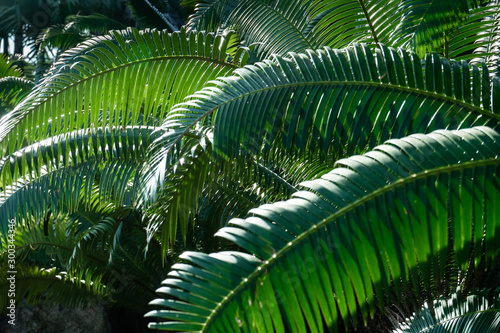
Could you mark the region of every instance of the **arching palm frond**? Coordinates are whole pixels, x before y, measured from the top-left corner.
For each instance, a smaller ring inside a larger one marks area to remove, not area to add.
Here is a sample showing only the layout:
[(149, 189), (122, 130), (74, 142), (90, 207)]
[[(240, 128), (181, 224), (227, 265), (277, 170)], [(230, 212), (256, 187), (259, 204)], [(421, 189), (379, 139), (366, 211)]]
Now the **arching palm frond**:
[[(247, 44), (258, 44), (256, 51), (258, 59), (263, 60), (273, 54), (284, 55), (288, 52), (303, 52), (309, 48), (315, 49), (325, 46), (333, 48), (343, 48), (358, 43), (373, 45), (380, 43), (393, 47), (403, 47), (408, 50), (415, 51), (420, 57), (424, 57), (427, 51), (438, 51), (447, 58), (470, 59), (477, 34), (485, 34), (484, 39), (492, 37), (491, 31), (494, 21), (486, 22), (484, 18), (498, 13), (498, 1), (492, 1), (487, 7), (475, 1), (462, 0), (458, 1), (438, 0), (423, 2), (414, 0), (396, 1), (391, 0), (375, 1), (343, 0), (326, 1), (322, 0), (280, 1), (254, 1), (206, 0), (198, 5), (187, 26), (198, 31), (233, 27)], [(487, 46), (489, 42), (483, 40), (479, 46)]]
[[(12, 109), (29, 94), (34, 87), (34, 83), (33, 82), (20, 77), (10, 76), (12, 77), (8, 77), (0, 78), (0, 102), (4, 104), (7, 108)], [(3, 116), (0, 112), (0, 117)]]
[(476, 45), (479, 45), (473, 52), (483, 57), (482, 58), (473, 60), (473, 62), (484, 61), (488, 66), (491, 75), (496, 75), (500, 76), (500, 1), (495, 0), (489, 3), (491, 7), (488, 13), (489, 15), (484, 18), (484, 25), (487, 29), (478, 32), (476, 36)]
[[(170, 106), (181, 101), (188, 95), (201, 88), (206, 82), (219, 76), (228, 75), (245, 60), (243, 49), (238, 54), (238, 59), (230, 58), (225, 52), (228, 40), (221, 36), (214, 37), (210, 34), (187, 34), (184, 30), (178, 33), (168, 34), (155, 31), (141, 33), (134, 29), (128, 31), (114, 32), (112, 36), (97, 37), (83, 43), (80, 48), (73, 49), (62, 55), (59, 62), (55, 64), (48, 76), (27, 99), (12, 112), (0, 120), (0, 145), (3, 152), (13, 152), (15, 147), (26, 139), (28, 143), (48, 137), (47, 127), (50, 120), (59, 126), (53, 126), (51, 135), (67, 132), (76, 129), (84, 129), (105, 126), (120, 126), (154, 123), (163, 118)], [(56, 122), (64, 116), (65, 121)]]
[(184, 15), (183, 7), (180, 1), (172, 0), (128, 0), (127, 3), (132, 10), (137, 20), (141, 26), (147, 28), (151, 27), (160, 28), (165, 28), (171, 31), (178, 31), (184, 23), (182, 18)]
[(451, 58), (457, 60), (468, 60), (475, 57), (482, 57), (489, 64), (489, 59), (492, 55), (495, 41), (498, 37), (495, 32), (495, 28), (497, 28), (498, 23), (494, 21), (494, 17), (500, 15), (500, 10), (499, 1), (494, 1), (490, 5), (477, 8), (471, 11), (465, 24), (459, 26), (454, 30), (447, 32), (444, 43), (442, 45), (444, 57)]
[(190, 20), (187, 25), (190, 29), (201, 30), (210, 30), (231, 27), (235, 29), (248, 46), (257, 42), (256, 52), (258, 59), (264, 59), (273, 54), (284, 55), (289, 52), (303, 52), (307, 49), (314, 49), (323, 46), (338, 48), (345, 47), (355, 42), (378, 43), (389, 43), (388, 36), (397, 23), (395, 14), (398, 7), (391, 4), (391, 0), (366, 2), (354, 0), (326, 1), (319, 0), (283, 1), (259, 1), (247, 0), (243, 1), (217, 0), (209, 0), (197, 5), (195, 14), (191, 16)]
[(8, 59), (6, 55), (2, 54), (0, 54), (0, 78), (11, 77), (20, 77), (23, 73)]
[(391, 45), (390, 35), (394, 30), (399, 22), (400, 18), (396, 2), (391, 0), (375, 1), (341, 0), (329, 1), (315, 0), (311, 6), (311, 14), (312, 18), (307, 36), (309, 40), (315, 40), (317, 46), (328, 46), (332, 48), (341, 48), (349, 46), (355, 43), (383, 43)]
[(231, 220), (230, 227), (221, 229), (217, 235), (233, 242), (249, 253), (223, 252), (208, 254), (187, 252), (180, 256), (190, 264), (176, 264), (158, 292), (168, 298), (155, 300), (150, 304), (168, 308), (149, 312), (147, 316), (161, 318), (164, 322), (149, 324), (154, 329), (212, 332), (245, 331), (266, 332), (289, 332), (323, 331), (323, 322), (330, 330), (351, 318), (355, 321), (359, 313), (366, 321), (376, 305), (397, 303), (403, 293), (412, 295), (420, 302), (434, 297), (459, 284), (464, 290), (481, 281), (471, 282), (476, 272), (485, 271), (490, 274), (499, 254), (499, 222), (497, 218), (500, 194), (499, 171), (500, 134), (487, 126), (457, 131), (440, 130), (427, 135), (415, 135), (389, 141), (363, 156), (354, 156), (337, 162), (337, 168), (319, 179), (301, 183), (308, 191), (297, 192), (287, 201), (264, 205), (250, 211), (251, 217)]
[(225, 159), (251, 159), (260, 155), (266, 160), (279, 160), (286, 154), (332, 155), (335, 159), (362, 152), (390, 138), (407, 136), (412, 133), (427, 132), (441, 128), (459, 128), (490, 123), (494, 126), (500, 119), (500, 87), (497, 79), (490, 83), (487, 68), (481, 73), (477, 67), (440, 58), (437, 54), (427, 55), (424, 66), (416, 55), (382, 46), (375, 53), (366, 46), (357, 46), (343, 51), (326, 49), (304, 54), (290, 54), (289, 58), (275, 57), (275, 61), (267, 61), (236, 70), (234, 76), (214, 81), (214, 87), (208, 87), (196, 93), (190, 102), (177, 105), (169, 114), (161, 128), (164, 134), (153, 142), (151, 150), (155, 153), (150, 170), (160, 170), (163, 164), (154, 162), (164, 160), (172, 154), (178, 144), (201, 123), (213, 125), (214, 131), (213, 138), (215, 154)]
[(425, 2), (421, 2), (417, 0), (404, 0), (399, 3), (399, 11), (402, 15), (401, 21), (397, 28), (393, 30), (395, 46), (400, 46), (404, 45), (414, 51), (420, 56), (423, 56), (430, 45), (434, 44), (443, 45), (445, 42), (446, 34), (454, 29), (457, 29), (462, 23), (466, 21), (469, 14), (470, 6), (477, 5), (475, 2), (464, 0), (451, 1), (445, 0), (434, 0)]
[[(101, 299), (106, 296), (106, 290), (101, 284), (95, 283), (87, 284), (84, 282), (72, 278), (54, 268), (50, 269), (46, 269), (37, 267), (28, 267), (18, 266), (15, 268), (16, 274), (9, 274), (7, 269), (3, 268), (0, 272), (0, 276), (2, 280), (0, 283), (0, 290), (4, 295), (8, 295), (10, 286), (10, 281), (6, 279), (14, 276), (16, 281), (15, 300), (18, 307), (25, 296), (28, 305), (32, 304), (36, 304), (43, 301), (49, 304), (57, 304), (63, 306), (75, 307), (84, 304), (95, 304)], [(2, 305), (2, 313), (5, 313), (11, 299), (3, 296), (0, 300), (0, 305)], [(87, 274), (89, 280), (86, 282), (90, 282), (91, 275)]]
[(7, 219), (15, 218), (19, 224), (43, 217), (49, 210), (56, 214), (58, 211), (71, 212), (78, 208), (81, 202), (90, 204), (93, 185), (95, 180), (99, 185), (99, 195), (102, 200), (112, 199), (115, 203), (120, 204), (128, 191), (135, 192), (140, 174), (140, 170), (147, 157), (146, 152), (153, 128), (148, 127), (131, 127), (115, 129), (82, 130), (49, 138), (36, 144), (24, 148), (11, 156), (4, 158), (0, 164), (0, 183), (3, 190), (0, 194), (0, 229), (5, 228)]
[(451, 295), (448, 299), (440, 299), (433, 302), (432, 311), (427, 304), (415, 315), (399, 326), (393, 333), (414, 333), (427, 332), (431, 333), (444, 331), (452, 333), (471, 333), (476, 332), (493, 333), (498, 331), (498, 325), (500, 321), (500, 301), (499, 290), (498, 288), (492, 296), (490, 291), (475, 291), (467, 296), (463, 295), (460, 291)]

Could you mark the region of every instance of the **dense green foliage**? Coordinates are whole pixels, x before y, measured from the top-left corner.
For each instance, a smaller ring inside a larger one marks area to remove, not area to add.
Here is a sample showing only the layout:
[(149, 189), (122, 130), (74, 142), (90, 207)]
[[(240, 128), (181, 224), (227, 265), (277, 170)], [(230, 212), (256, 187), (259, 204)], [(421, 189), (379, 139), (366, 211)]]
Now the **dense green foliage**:
[[(54, 47), (64, 50), (36, 86), (4, 59), (0, 59), (0, 96), (8, 113), (0, 119), (0, 241), (2, 247), (0, 293), (6, 293), (7, 220), (14, 219), (19, 291), (15, 300), (42, 301), (71, 305), (96, 301), (133, 310), (153, 318), (148, 327), (173, 331), (231, 332), (315, 332), (358, 329), (388, 316), (400, 333), (445, 328), (460, 332), (465, 325), (478, 331), (497, 328), (500, 255), (499, 243), (500, 63), (499, 2), (447, 1), (206, 0), (202, 1), (129, 1), (137, 24), (167, 30), (125, 28), (119, 18), (87, 12), (85, 16), (68, 16), (65, 26), (52, 26), (38, 37), (39, 55)], [(3, 310), (9, 300), (0, 298)], [(394, 317), (395, 307), (403, 318)]]

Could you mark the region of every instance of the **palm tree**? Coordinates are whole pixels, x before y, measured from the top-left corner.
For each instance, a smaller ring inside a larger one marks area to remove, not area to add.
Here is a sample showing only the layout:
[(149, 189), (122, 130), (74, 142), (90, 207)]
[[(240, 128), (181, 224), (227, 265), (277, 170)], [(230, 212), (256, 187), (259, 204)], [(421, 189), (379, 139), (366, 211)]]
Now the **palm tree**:
[[(151, 302), (162, 309), (147, 314), (164, 320), (149, 327), (178, 331), (318, 331), (357, 327), (373, 316), (391, 315), (396, 307), (406, 317), (425, 304), (438, 323), (449, 320), (439, 314), (432, 300), (455, 293), (479, 297), (483, 305), (473, 309), (487, 316), (480, 323), (493, 329), (499, 303), (486, 301), (479, 288), (498, 288), (497, 211), (498, 124), (500, 108), (500, 80), (494, 51), (498, 45), (498, 3), (436, 1), (417, 6), (416, 1), (252, 1), (208, 0), (198, 4), (185, 29), (174, 33), (130, 29), (94, 38), (62, 54), (42, 83), (14, 110), (0, 120), (0, 148), (2, 152), (0, 217), (17, 221), (16, 244), (34, 264), (19, 269), (25, 281), (35, 281), (47, 276), (47, 283), (24, 287), (29, 300), (38, 300), (50, 287), (47, 299), (73, 303), (97, 294), (125, 305), (132, 294), (116, 292), (119, 286), (102, 267), (123, 267), (133, 278), (133, 285), (148, 297), (164, 266), (172, 270), (158, 292), (167, 297)], [(49, 250), (59, 256), (55, 263), (48, 263), (30, 248)], [(86, 291), (68, 294), (68, 287)], [(463, 318), (463, 314), (451, 309), (452, 316)], [(175, 259), (178, 250), (199, 250), (186, 252)], [(2, 249), (8, 243), (3, 230)], [(210, 237), (217, 230), (218, 241)]]

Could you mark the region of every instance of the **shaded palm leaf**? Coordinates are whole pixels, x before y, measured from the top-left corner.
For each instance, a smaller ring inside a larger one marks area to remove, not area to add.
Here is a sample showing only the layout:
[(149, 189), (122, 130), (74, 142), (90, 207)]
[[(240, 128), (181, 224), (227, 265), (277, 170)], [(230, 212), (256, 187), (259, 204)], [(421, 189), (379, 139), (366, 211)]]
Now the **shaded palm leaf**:
[(142, 190), (146, 200), (155, 203), (148, 208), (148, 223), (147, 228), (150, 240), (156, 233), (161, 232), (160, 238), (162, 247), (163, 260), (166, 256), (167, 249), (171, 247), (176, 238), (178, 225), (180, 227), (182, 237), (185, 243), (189, 225), (193, 220), (198, 208), (199, 199), (205, 187), (205, 181), (213, 176), (209, 176), (211, 151), (211, 143), (203, 140), (192, 140), (188, 143), (183, 145), (179, 153), (181, 157), (174, 164), (167, 160), (160, 163), (165, 167), (160, 169), (158, 174), (149, 172), (149, 167), (144, 168), (146, 174), (142, 180)]
[(296, 192), (290, 200), (262, 206), (250, 211), (252, 217), (231, 220), (230, 227), (221, 229), (217, 235), (233, 242), (253, 255), (237, 252), (223, 252), (208, 254), (187, 252), (180, 256), (191, 264), (176, 264), (158, 292), (168, 297), (151, 302), (169, 309), (149, 312), (147, 316), (158, 317), (168, 321), (149, 324), (152, 329), (222, 332), (235, 331), (285, 332), (323, 331), (323, 321), (330, 328), (337, 327), (339, 320), (356, 319), (360, 312), (365, 319), (372, 313), (376, 303), (383, 307), (385, 302), (397, 302), (403, 293), (414, 295), (419, 301), (440, 294), (449, 287), (443, 280), (464, 286), (478, 268), (490, 269), (499, 255), (498, 213), (500, 184), (498, 180), (500, 141), (500, 134), (486, 126), (458, 131), (437, 131), (428, 135), (414, 135), (406, 138), (391, 140), (363, 156), (355, 156), (337, 162), (338, 167), (319, 179), (302, 183), (309, 191)]
[[(488, 63), (492, 54), (495, 41), (495, 29), (498, 24), (492, 19), (500, 13), (500, 8), (497, 0), (488, 5), (479, 7), (474, 9), (469, 12), (467, 18), (454, 28), (447, 31), (442, 40), (431, 43), (422, 44), (419, 48), (424, 55), (425, 51), (430, 52), (438, 52), (442, 54), (447, 58), (453, 59), (457, 61), (464, 60), (469, 60), (473, 58), (481, 58)], [(480, 60), (476, 59), (476, 63)], [(482, 36), (479, 39), (478, 35)]]
[(9, 77), (20, 77), (22, 74), (22, 72), (8, 59), (6, 55), (2, 54), (0, 54), (0, 78)]
[(29, 94), (34, 87), (34, 83), (33, 82), (19, 77), (15, 77), (11, 76), (11, 77), (0, 78), (0, 100), (8, 107), (12, 109), (22, 100)]
[(375, 1), (341, 0), (329, 1), (315, 0), (311, 6), (311, 13), (312, 19), (309, 28), (306, 30), (308, 39), (316, 41), (316, 46), (328, 46), (334, 48), (340, 48), (348, 46), (354, 43), (380, 43), (391, 44), (390, 35), (395, 29), (400, 19), (400, 15), (397, 15), (397, 3), (391, 0)]
[(454, 29), (458, 28), (462, 22), (466, 20), (469, 14), (469, 5), (474, 3), (467, 0), (458, 0), (454, 1), (444, 0), (435, 0), (422, 2), (418, 0), (402, 0), (399, 5), (399, 10), (402, 14), (401, 22), (395, 30), (393, 39), (398, 41), (396, 45), (400, 45), (405, 44), (420, 56), (424, 55), (429, 45), (436, 44), (443, 45), (445, 42), (446, 34)]
[[(42, 301), (51, 304), (73, 307), (84, 304), (90, 304), (98, 302), (100, 298), (106, 296), (106, 290), (100, 283), (91, 283), (88, 279), (89, 284), (76, 279), (72, 279), (65, 274), (57, 271), (55, 268), (50, 269), (46, 269), (35, 267), (27, 267), (17, 266), (15, 277), (16, 284), (15, 297), (16, 304), (20, 304), (25, 298), (28, 305), (38, 303)], [(11, 276), (6, 269), (2, 269), (0, 273), (2, 280), (0, 283), (0, 292), (7, 296), (10, 286), (10, 281), (6, 278)], [(7, 297), (1, 297), (0, 304), (4, 313), (11, 300)], [(88, 273), (88, 277), (92, 276)]]
[(4, 190), (0, 194), (1, 228), (5, 227), (4, 223), (11, 218), (16, 218), (19, 223), (30, 220), (31, 215), (37, 220), (46, 214), (49, 209), (56, 214), (58, 210), (69, 212), (76, 210), (80, 202), (90, 204), (94, 180), (99, 184), (99, 198), (104, 201), (112, 197), (116, 204), (123, 202), (126, 193), (135, 189), (140, 178), (140, 170), (146, 159), (146, 152), (151, 136), (152, 128), (144, 127), (132, 127), (124, 129), (84, 130), (52, 137), (33, 145), (24, 148), (13, 155), (4, 158), (0, 164), (0, 184)]
[[(491, 8), (488, 16), (484, 18), (484, 23), (487, 28), (476, 35), (476, 44), (478, 47), (474, 51), (475, 54), (483, 55), (484, 60), (488, 66), (491, 75), (500, 75), (500, 8), (500, 1), (493, 1), (489, 4), (496, 7)], [(473, 59), (476, 61), (481, 61), (481, 59)]]
[(126, 29), (126, 25), (120, 22), (110, 18), (102, 14), (96, 13), (91, 15), (71, 15), (66, 17), (66, 23), (65, 29), (73, 28), (80, 32), (88, 31), (93, 34), (105, 34), (112, 30), (119, 30)]
[(91, 37), (83, 34), (77, 30), (73, 28), (67, 28), (63, 26), (51, 26), (38, 36), (34, 46), (38, 48), (56, 48), (59, 50), (64, 51), (69, 49), (75, 47), (86, 39)]

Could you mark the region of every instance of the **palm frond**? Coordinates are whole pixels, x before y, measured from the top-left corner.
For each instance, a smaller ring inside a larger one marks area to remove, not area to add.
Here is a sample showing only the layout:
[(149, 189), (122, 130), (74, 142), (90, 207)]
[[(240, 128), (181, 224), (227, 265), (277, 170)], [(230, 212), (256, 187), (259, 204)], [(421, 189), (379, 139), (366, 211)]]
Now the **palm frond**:
[(475, 332), (493, 333), (498, 331), (498, 324), (500, 321), (500, 300), (499, 289), (497, 289), (493, 295), (488, 291), (475, 291), (468, 295), (465, 295), (459, 291), (446, 299), (441, 299), (433, 301), (432, 312), (427, 303), (413, 316), (399, 326), (393, 333), (442, 332), (470, 333)]
[(181, 157), (174, 163), (160, 162), (163, 167), (151, 171), (146, 165), (142, 186), (143, 194), (147, 200), (155, 203), (148, 208), (147, 212), (149, 217), (147, 228), (149, 234), (148, 239), (152, 238), (156, 233), (160, 233), (163, 259), (167, 256), (167, 249), (171, 247), (176, 238), (178, 225), (181, 230), (181, 234), (185, 243), (188, 232), (188, 227), (192, 222), (197, 211), (200, 196), (205, 187), (205, 182), (209, 177), (211, 150), (211, 144), (206, 140), (193, 140), (188, 144), (184, 144), (179, 154)]
[(26, 139), (28, 143), (46, 138), (48, 134), (46, 129), (50, 120), (55, 123), (63, 117), (66, 121), (59, 121), (58, 126), (51, 135), (67, 132), (72, 130), (102, 127), (135, 125), (139, 123), (154, 123), (162, 119), (170, 106), (181, 101), (188, 95), (199, 89), (207, 82), (219, 76), (228, 75), (244, 61), (244, 51), (238, 53), (238, 59), (229, 58), (225, 51), (228, 39), (221, 36), (214, 37), (210, 34), (187, 34), (184, 30), (178, 33), (168, 34), (155, 31), (143, 32), (133, 29), (129, 31), (115, 32), (111, 35), (96, 38), (85, 42), (78, 48), (67, 51), (54, 66), (48, 76), (27, 99), (12, 112), (0, 119), (0, 149), (11, 152)]
[(401, 22), (393, 32), (393, 39), (398, 42), (394, 45), (408, 47), (420, 56), (424, 56), (429, 45), (436, 44), (443, 45), (445, 42), (446, 34), (451, 31), (459, 27), (461, 23), (466, 21), (469, 14), (470, 6), (475, 4), (467, 0), (447, 1), (449, 0), (437, 0), (422, 2), (415, 0), (402, 0), (399, 5), (399, 10), (402, 14)]
[[(145, 244), (146, 233), (137, 227), (126, 210), (114, 209), (99, 209), (97, 204), (91, 210), (81, 205), (78, 213), (52, 215), (46, 222), (28, 226), (16, 225), (15, 246), (16, 258), (17, 262), (29, 262), (34, 260), (39, 267), (47, 267), (46, 270), (57, 271), (65, 279), (74, 283), (81, 288), (92, 288), (101, 292), (97, 295), (102, 297), (98, 301), (107, 303), (118, 302), (123, 306), (144, 311), (148, 300), (152, 297), (155, 285), (159, 282), (163, 271), (159, 258), (159, 251), (150, 251), (147, 262), (143, 256), (143, 247), (137, 244)], [(57, 284), (46, 284), (33, 289), (29, 285), (30, 280), (24, 281), (15, 284), (22, 290), (26, 289), (27, 297), (38, 303), (45, 287), (47, 293), (57, 297), (55, 301), (62, 300), (64, 304), (73, 298), (63, 296), (67, 289)], [(8, 240), (4, 237), (2, 247), (6, 256)], [(158, 245), (152, 242), (149, 247), (159, 249)], [(89, 223), (87, 216), (97, 218)]]
[(2, 102), (10, 108), (13, 108), (22, 100), (29, 94), (34, 87), (34, 82), (30, 81), (23, 78), (11, 76), (12, 77), (8, 77), (0, 78), (0, 101)]
[(104, 201), (112, 198), (117, 203), (123, 202), (126, 193), (133, 190), (138, 186), (137, 182), (141, 175), (140, 170), (147, 158), (146, 152), (150, 143), (152, 127), (128, 127), (122, 128), (83, 130), (52, 137), (22, 149), (15, 154), (4, 158), (0, 164), (0, 183), (4, 191), (0, 192), (1, 229), (7, 219), (16, 218), (19, 222), (28, 221), (33, 217), (36, 221), (50, 210), (55, 213), (59, 210), (70, 212), (76, 210), (80, 202), (90, 204), (94, 180), (99, 184), (99, 198)]
[(349, 46), (355, 43), (369, 43), (367, 44), (380, 43), (391, 44), (390, 34), (395, 30), (400, 19), (400, 15), (396, 2), (391, 0), (375, 1), (342, 0), (328, 1), (315, 0), (311, 6), (311, 15), (312, 19), (307, 30), (307, 36), (309, 40), (314, 40), (317, 48), (320, 46), (328, 46), (332, 48), (341, 48)]
[(56, 48), (62, 51), (64, 51), (75, 47), (86, 39), (91, 37), (83, 34), (78, 31), (78, 30), (61, 26), (57, 26), (52, 26), (44, 30), (37, 38), (35, 45), (38, 49), (47, 47), (52, 48)]
[(153, 161), (162, 161), (175, 152), (177, 146), (201, 124), (214, 126), (214, 152), (227, 160), (263, 156), (266, 160), (281, 159), (284, 154), (330, 154), (335, 159), (362, 152), (390, 138), (400, 137), (419, 132), (428, 132), (441, 128), (451, 129), (488, 124), (494, 125), (500, 120), (498, 99), (500, 88), (496, 80), (490, 83), (487, 71), (480, 72), (477, 67), (440, 58), (437, 54), (428, 54), (424, 63), (415, 55), (381, 46), (375, 53), (366, 46), (356, 46), (343, 51), (327, 48), (302, 54), (291, 53), (288, 58), (276, 56), (274, 61), (267, 61), (236, 70), (234, 76), (213, 81), (214, 86), (205, 88), (193, 95), (191, 101), (177, 105), (169, 114), (161, 128), (164, 134), (153, 142), (151, 151), (157, 152)]
[(500, 56), (498, 55), (500, 52), (500, 1), (492, 1), (489, 5), (493, 7), (488, 12), (489, 15), (484, 18), (484, 24), (486, 28), (475, 36), (477, 40), (475, 41), (477, 46), (473, 53), (482, 57), (479, 59), (473, 59), (473, 62), (477, 62), (484, 61), (489, 69), (490, 75), (500, 75)]
[(7, 57), (6, 55), (2, 54), (0, 54), (0, 78), (9, 77), (20, 77), (23, 73), (14, 65), (12, 63)]
[(179, 257), (190, 263), (175, 264), (158, 292), (167, 298), (155, 300), (150, 304), (168, 309), (149, 312), (146, 316), (161, 318), (164, 322), (150, 323), (150, 328), (169, 330), (216, 332), (240, 331), (283, 332), (323, 331), (323, 322), (331, 329), (350, 318), (355, 321), (359, 313), (366, 321), (377, 304), (383, 308), (385, 302), (396, 303), (403, 293), (412, 295), (421, 302), (446, 291), (451, 286), (444, 281), (467, 288), (476, 271), (490, 269), (498, 257), (499, 200), (500, 134), (487, 126), (457, 131), (440, 130), (427, 135), (417, 135), (391, 140), (363, 156), (355, 156), (337, 162), (337, 168), (319, 179), (301, 184), (309, 190), (295, 193), (290, 200), (264, 205), (251, 211), (252, 217), (231, 220), (230, 227), (221, 229), (217, 235), (233, 242), (249, 253), (223, 252), (208, 254), (187, 252)]
[(197, 5), (195, 14), (190, 19), (187, 25), (190, 29), (201, 30), (219, 29), (229, 27), (235, 29), (247, 46), (256, 44), (255, 51), (258, 59), (264, 59), (273, 54), (279, 54), (283, 55), (290, 51), (301, 52), (318, 46), (314, 42), (307, 39), (303, 32), (308, 24), (308, 13), (311, 0), (291, 1), (260, 1), (246, 0), (242, 1), (218, 0), (211, 0)]
[(97, 13), (90, 15), (71, 15), (66, 17), (66, 23), (65, 30), (74, 29), (79, 32), (83, 32), (88, 31), (93, 34), (105, 34), (112, 30), (119, 30), (126, 29), (126, 26), (122, 23), (106, 16), (102, 14)]
[(184, 23), (181, 16), (183, 16), (183, 11), (179, 1), (171, 0), (127, 0), (127, 4), (132, 10), (136, 18), (141, 25), (141, 26), (146, 27), (165, 28), (171, 31), (178, 31)]
[[(46, 269), (35, 267), (26, 267), (16, 266), (16, 273), (10, 273), (6, 270), (2, 269), (0, 273), (2, 280), (0, 283), (0, 291), (5, 295), (9, 295), (10, 281), (6, 278), (14, 276), (15, 280), (15, 299), (16, 305), (20, 305), (21, 301), (26, 300), (28, 305), (43, 302), (50, 304), (58, 304), (63, 306), (74, 307), (79, 305), (97, 303), (101, 299), (106, 296), (106, 289), (97, 283), (91, 283), (87, 284), (83, 281), (68, 277), (64, 272), (59, 272), (54, 268), (50, 269)], [(0, 302), (2, 309), (2, 313), (7, 312), (7, 308), (10, 304), (10, 298), (6, 297), (1, 297)]]

